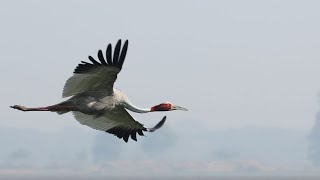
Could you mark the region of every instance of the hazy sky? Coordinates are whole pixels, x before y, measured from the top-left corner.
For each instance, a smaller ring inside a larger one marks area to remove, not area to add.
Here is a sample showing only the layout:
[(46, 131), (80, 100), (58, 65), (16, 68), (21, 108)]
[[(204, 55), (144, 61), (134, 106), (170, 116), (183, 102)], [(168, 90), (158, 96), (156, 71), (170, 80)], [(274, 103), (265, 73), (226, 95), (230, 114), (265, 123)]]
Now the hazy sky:
[[(52, 129), (77, 125), (69, 116), (56, 117), (56, 114), (30, 113), (26, 114), (12, 111), (8, 106), (16, 103), (26, 105), (46, 105), (61, 101), (61, 93), (65, 80), (72, 75), (73, 70), (79, 61), (86, 60), (88, 55), (96, 56), (98, 49), (105, 49), (108, 43), (115, 43), (119, 39), (130, 39), (128, 54), (123, 70), (119, 76), (116, 86), (126, 92), (133, 102), (140, 106), (147, 107), (167, 100), (190, 109), (188, 113), (181, 112), (167, 113), (169, 117), (168, 123), (179, 124), (186, 118), (192, 118), (213, 128), (241, 127), (251, 125), (303, 129), (311, 128), (317, 107), (317, 94), (320, 88), (318, 77), (320, 77), (320, 56), (319, 52), (320, 44), (319, 3), (315, 1), (169, 1), (154, 2), (144, 1), (135, 2), (96, 1), (1, 1), (1, 35), (2, 62), (1, 81), (3, 85), (1, 106), (6, 120), (0, 121), (2, 125), (33, 128)], [(140, 117), (144, 119), (161, 118), (160, 114)]]
[[(61, 101), (61, 93), (65, 80), (72, 75), (73, 70), (79, 61), (86, 60), (88, 55), (96, 56), (98, 49), (105, 49), (108, 43), (115, 43), (119, 39), (129, 39), (129, 51), (123, 70), (119, 76), (116, 86), (126, 92), (137, 105), (147, 107), (167, 100), (190, 109), (189, 113), (179, 112), (169, 114), (169, 123), (176, 124), (184, 123), (180, 119), (191, 117), (213, 128), (241, 127), (250, 125), (305, 129), (312, 127), (317, 105), (317, 94), (320, 88), (319, 79), (320, 55), (319, 51), (320, 45), (319, 3), (314, 1), (175, 1), (150, 2), (146, 1), (132, 2), (78, 1), (1, 1), (1, 37), (2, 63), (1, 80), (3, 87), (1, 106), (5, 119), (1, 124), (11, 126), (45, 128), (60, 128), (64, 126), (72, 126), (76, 123), (69, 117), (58, 117), (54, 114), (25, 114), (13, 111), (7, 107), (16, 103), (26, 105), (46, 105)], [(160, 119), (160, 114), (150, 117)]]
[(153, 125), (165, 115), (169, 116), (166, 124), (171, 130), (183, 126), (188, 127), (187, 131), (205, 127), (212, 130), (249, 127), (276, 128), (307, 131), (312, 128), (319, 106), (318, 101), (320, 69), (320, 18), (320, 1), (271, 1), (157, 1), (100, 1), (96, 0), (50, 1), (0, 1), (0, 34), (1, 64), (0, 79), (2, 87), (0, 106), (2, 115), (0, 126), (48, 132), (57, 132), (64, 128), (76, 128), (86, 131), (93, 132), (89, 128), (80, 125), (70, 114), (59, 116), (54, 113), (24, 113), (12, 110), (9, 106), (15, 104), (34, 106), (50, 105), (61, 101), (61, 93), (66, 79), (72, 75), (73, 70), (79, 62), (87, 60), (88, 55), (96, 56), (99, 49), (105, 50), (108, 43), (115, 44), (118, 39), (129, 39), (129, 48), (125, 63), (115, 86), (124, 91), (137, 106), (148, 107), (167, 101), (188, 108), (189, 112), (174, 112), (133, 115), (147, 125)]

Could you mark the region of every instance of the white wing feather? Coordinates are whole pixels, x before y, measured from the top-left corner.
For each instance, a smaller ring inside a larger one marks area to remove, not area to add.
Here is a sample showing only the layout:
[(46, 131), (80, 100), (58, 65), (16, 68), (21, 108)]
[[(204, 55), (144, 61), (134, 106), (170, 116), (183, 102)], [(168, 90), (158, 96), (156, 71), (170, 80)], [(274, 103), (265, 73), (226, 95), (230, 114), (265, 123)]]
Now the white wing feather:
[(100, 116), (94, 115), (90, 115), (82, 113), (77, 111), (73, 111), (74, 116), (76, 120), (80, 122), (81, 124), (86, 125), (92, 128), (97, 130), (106, 131), (114, 127), (120, 126), (124, 128), (131, 129), (141, 130), (146, 128), (143, 125), (136, 121), (134, 119), (124, 108), (119, 107), (112, 110)]
[(68, 97), (79, 93), (88, 92), (92, 91), (96, 93), (102, 92), (105, 94), (109, 94), (113, 92), (113, 84), (117, 78), (117, 74), (121, 71), (123, 63), (125, 59), (127, 51), (128, 45), (128, 40), (126, 40), (121, 50), (121, 47), (121, 39), (117, 42), (112, 58), (112, 46), (110, 43), (107, 48), (105, 58), (101, 50), (98, 51), (98, 58), (100, 62), (96, 61), (93, 57), (89, 56), (88, 59), (92, 62), (90, 63), (83, 61), (79, 64), (74, 71), (74, 75), (67, 80), (63, 92), (63, 97)]
[(65, 84), (63, 91), (63, 98), (71, 96), (80, 93), (93, 91), (96, 92), (102, 92), (106, 94), (109, 94), (113, 92), (113, 85), (117, 77), (117, 74), (121, 71), (117, 68), (113, 67), (106, 67), (102, 66), (98, 68), (97, 68), (89, 73), (83, 74), (75, 74), (68, 79)]
[(127, 110), (122, 107), (118, 107), (100, 116), (94, 115), (90, 115), (84, 114), (80, 112), (73, 112), (75, 118), (82, 124), (90, 127), (94, 129), (104, 131), (113, 134), (119, 138), (124, 138), (122, 139), (127, 143), (130, 135), (133, 140), (137, 141), (136, 134), (143, 136), (143, 131), (153, 132), (158, 129), (162, 127), (166, 120), (166, 116), (156, 125), (152, 128), (147, 128), (140, 123), (134, 120), (134, 119), (127, 111)]

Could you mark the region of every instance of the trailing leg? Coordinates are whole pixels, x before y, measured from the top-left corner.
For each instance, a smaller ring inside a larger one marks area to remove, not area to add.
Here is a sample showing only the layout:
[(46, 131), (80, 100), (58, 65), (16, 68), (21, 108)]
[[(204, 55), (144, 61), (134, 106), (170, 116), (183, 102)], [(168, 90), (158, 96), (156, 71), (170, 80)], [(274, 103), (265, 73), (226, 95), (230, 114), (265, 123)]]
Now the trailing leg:
[(56, 112), (60, 114), (61, 114), (71, 111), (77, 111), (78, 109), (76, 107), (72, 106), (58, 104), (56, 105), (48, 106), (44, 107), (40, 107), (30, 108), (24, 106), (18, 105), (10, 106), (11, 108), (16, 109), (22, 111), (47, 111)]

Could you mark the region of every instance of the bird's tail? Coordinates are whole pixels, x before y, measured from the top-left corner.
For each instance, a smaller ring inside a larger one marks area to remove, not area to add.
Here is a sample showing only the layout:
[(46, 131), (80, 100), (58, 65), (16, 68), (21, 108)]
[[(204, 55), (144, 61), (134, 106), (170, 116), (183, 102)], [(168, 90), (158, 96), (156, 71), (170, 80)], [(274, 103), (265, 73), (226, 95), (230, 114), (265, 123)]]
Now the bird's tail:
[(146, 131), (151, 132), (153, 132), (158, 129), (162, 127), (166, 120), (166, 116), (164, 116), (162, 120), (153, 127), (151, 128), (146, 128)]
[(56, 113), (60, 115), (70, 112), (71, 111), (56, 111)]

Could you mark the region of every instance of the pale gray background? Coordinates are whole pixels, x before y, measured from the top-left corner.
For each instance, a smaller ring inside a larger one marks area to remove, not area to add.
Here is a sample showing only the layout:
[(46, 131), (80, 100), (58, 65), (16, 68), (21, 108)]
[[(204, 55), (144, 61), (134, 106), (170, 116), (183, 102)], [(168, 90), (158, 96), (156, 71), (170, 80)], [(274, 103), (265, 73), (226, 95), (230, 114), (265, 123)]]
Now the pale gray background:
[[(177, 175), (258, 174), (296, 174), (319, 175), (320, 151), (317, 139), (320, 122), (315, 124), (316, 114), (319, 108), (318, 99), (320, 70), (320, 1), (314, 1), (134, 1), (100, 1), (96, 0), (52, 1), (0, 1), (1, 90), (0, 153), (0, 174), (47, 174), (59, 172), (69, 175), (112, 175), (116, 176), (167, 175)], [(141, 137), (138, 142), (124, 143), (113, 136), (101, 133), (79, 124), (70, 114), (59, 116), (54, 113), (25, 113), (12, 110), (9, 106), (15, 104), (34, 106), (50, 105), (61, 101), (61, 92), (66, 79), (72, 75), (73, 70), (81, 60), (87, 60), (88, 55), (95, 57), (98, 49), (105, 50), (108, 43), (115, 44), (118, 39), (129, 39), (129, 48), (124, 67), (117, 80), (116, 87), (124, 91), (137, 106), (149, 107), (164, 101), (169, 101), (187, 108), (189, 112), (173, 112), (133, 115), (147, 125), (153, 125), (165, 115), (169, 116), (164, 128), (145, 138)]]

